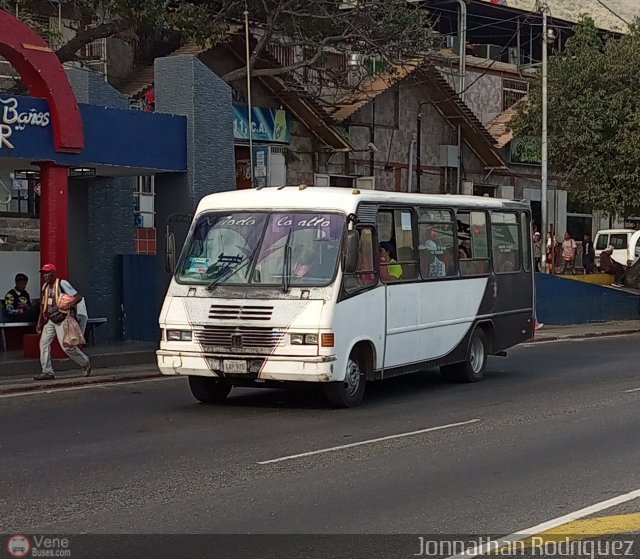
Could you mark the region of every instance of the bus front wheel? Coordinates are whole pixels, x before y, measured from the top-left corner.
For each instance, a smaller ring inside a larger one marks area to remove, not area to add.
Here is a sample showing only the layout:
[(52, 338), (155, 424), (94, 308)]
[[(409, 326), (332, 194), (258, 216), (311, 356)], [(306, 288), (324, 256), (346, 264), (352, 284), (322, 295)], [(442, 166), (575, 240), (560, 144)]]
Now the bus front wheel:
[(345, 377), (343, 381), (328, 383), (324, 385), (324, 390), (327, 398), (331, 406), (341, 408), (356, 407), (361, 403), (365, 389), (365, 382), (366, 384), (362, 359), (359, 356), (352, 353), (347, 362)]
[(208, 404), (218, 404), (223, 402), (231, 391), (232, 385), (217, 378), (213, 378), (197, 376), (189, 376), (189, 385), (193, 396), (200, 402)]
[(485, 374), (487, 362), (487, 338), (483, 329), (479, 326), (473, 333), (468, 345), (466, 359), (464, 362), (447, 365), (441, 367), (442, 376), (447, 380), (469, 383), (481, 381)]

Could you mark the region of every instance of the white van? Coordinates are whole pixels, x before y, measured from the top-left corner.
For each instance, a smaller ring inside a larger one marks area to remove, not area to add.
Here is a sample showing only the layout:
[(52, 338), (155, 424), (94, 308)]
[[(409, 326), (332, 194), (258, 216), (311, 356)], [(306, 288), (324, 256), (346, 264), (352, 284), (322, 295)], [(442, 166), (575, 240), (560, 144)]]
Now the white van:
[(640, 231), (625, 229), (609, 229), (598, 231), (594, 239), (595, 257), (595, 264), (598, 268), (600, 264), (600, 256), (603, 250), (610, 245), (614, 247), (612, 258), (624, 266), (630, 266), (640, 255), (640, 246), (638, 242), (640, 239)]

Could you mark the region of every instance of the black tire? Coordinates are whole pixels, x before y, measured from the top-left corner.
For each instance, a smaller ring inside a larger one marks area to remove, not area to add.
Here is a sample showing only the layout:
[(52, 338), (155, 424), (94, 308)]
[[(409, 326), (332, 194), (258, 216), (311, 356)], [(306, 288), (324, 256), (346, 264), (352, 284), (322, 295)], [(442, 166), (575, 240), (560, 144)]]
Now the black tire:
[(327, 399), (332, 407), (341, 408), (357, 407), (361, 402), (364, 394), (366, 381), (362, 358), (352, 353), (349, 357), (344, 381), (327, 383), (323, 386)]
[(189, 385), (193, 396), (200, 402), (208, 404), (219, 404), (223, 402), (229, 394), (232, 388), (232, 385), (220, 379), (216, 378), (196, 376), (189, 376)]
[(466, 359), (464, 362), (443, 366), (441, 368), (441, 374), (445, 380), (468, 383), (479, 382), (484, 378), (487, 362), (487, 338), (483, 328), (476, 328), (472, 335), (467, 348)]

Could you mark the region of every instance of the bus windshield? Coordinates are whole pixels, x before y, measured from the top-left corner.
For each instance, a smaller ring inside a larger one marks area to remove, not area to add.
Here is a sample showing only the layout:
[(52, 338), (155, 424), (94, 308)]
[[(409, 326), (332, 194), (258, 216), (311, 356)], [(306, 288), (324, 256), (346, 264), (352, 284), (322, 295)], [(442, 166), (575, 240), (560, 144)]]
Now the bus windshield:
[(337, 266), (340, 244), (344, 231), (346, 216), (332, 213), (288, 212), (210, 212), (199, 217), (187, 242), (177, 269), (177, 280), (182, 283), (214, 285), (229, 284), (237, 285), (244, 284), (277, 286), (285, 284), (289, 286), (326, 286), (333, 280)]

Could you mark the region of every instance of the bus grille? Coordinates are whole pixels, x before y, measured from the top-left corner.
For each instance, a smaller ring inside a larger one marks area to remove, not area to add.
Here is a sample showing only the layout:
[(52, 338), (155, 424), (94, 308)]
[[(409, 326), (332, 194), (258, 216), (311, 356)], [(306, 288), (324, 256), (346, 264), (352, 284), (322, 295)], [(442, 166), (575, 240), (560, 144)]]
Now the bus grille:
[(239, 349), (242, 348), (274, 348), (283, 345), (283, 341), (284, 333), (267, 327), (216, 326), (204, 326), (194, 328), (195, 341), (204, 346), (218, 347)]
[(270, 320), (273, 312), (273, 306), (256, 306), (248, 305), (244, 306), (236, 305), (213, 304), (210, 309), (209, 314), (209, 319), (224, 320), (263, 320), (265, 321)]

